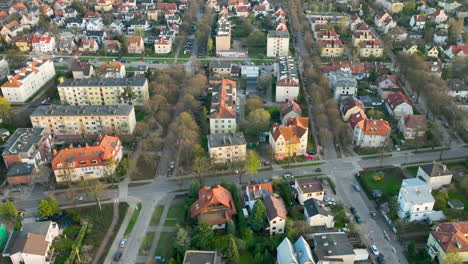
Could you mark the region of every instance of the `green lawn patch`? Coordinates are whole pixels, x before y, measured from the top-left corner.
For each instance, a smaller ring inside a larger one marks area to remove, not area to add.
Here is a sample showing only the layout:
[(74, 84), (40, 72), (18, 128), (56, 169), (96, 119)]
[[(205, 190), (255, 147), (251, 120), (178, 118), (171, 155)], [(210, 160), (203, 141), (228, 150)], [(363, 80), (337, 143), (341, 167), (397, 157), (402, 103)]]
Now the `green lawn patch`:
[(132, 231), (141, 211), (142, 205), (143, 204), (139, 203), (138, 202), (137, 207), (134, 211), (126, 229), (124, 234), (125, 236), (129, 235)]
[(415, 176), (417, 175), (417, 172), (419, 168), (419, 166), (413, 166), (411, 167), (407, 167), (406, 170), (411, 174)]
[(184, 219), (186, 215), (186, 206), (182, 203), (178, 203), (176, 204), (172, 204), (169, 209), (167, 216), (167, 218), (173, 218)]
[(154, 240), (155, 232), (147, 232), (141, 245), (138, 254), (141, 256), (147, 256), (151, 247), (153, 240)]
[(372, 191), (379, 188), (383, 193), (381, 200), (384, 201), (388, 201), (390, 197), (398, 195), (401, 185), (401, 183), (404, 177), (400, 168), (396, 168), (389, 169), (365, 172), (361, 173), (361, 176), (356, 177), (361, 184), (368, 197), (372, 198)]
[(153, 214), (152, 215), (150, 224), (151, 226), (155, 226), (158, 225), (164, 209), (164, 205), (159, 205), (153, 210)]
[(135, 110), (135, 114), (136, 120), (137, 122), (142, 121), (143, 121), (146, 114), (144, 111), (139, 110)]
[(413, 152), (413, 153), (418, 154), (428, 153), (437, 152), (448, 150), (450, 150), (450, 148), (448, 147), (444, 148), (431, 149), (427, 150), (418, 150)]
[(55, 70), (58, 71), (67, 71), (68, 69), (68, 67), (66, 66), (55, 66)]
[(308, 174), (297, 176), (294, 177), (297, 178), (306, 178), (313, 177), (322, 176), (326, 174), (320, 173), (316, 173), (314, 174)]
[(247, 251), (241, 251), (240, 254), (240, 263), (254, 263), (254, 259), (251, 252)]
[(156, 248), (155, 255), (156, 256), (162, 256), (166, 258), (166, 259), (170, 259), (173, 256), (174, 252), (174, 242), (175, 236), (173, 232), (161, 232), (159, 240)]
[(364, 160), (376, 159), (385, 158), (392, 157), (392, 154), (383, 154), (385, 155), (380, 155), (366, 156), (360, 158)]
[(179, 222), (177, 220), (173, 220), (169, 219), (170, 220), (167, 220), (164, 222), (164, 226), (173, 227)]
[(293, 165), (287, 166), (289, 165), (281, 166), (283, 169), (296, 168), (304, 167), (317, 166), (325, 164), (327, 162), (316, 162), (314, 163), (299, 164)]
[(346, 211), (344, 207), (340, 204), (335, 207), (332, 208), (332, 211), (335, 216), (335, 223), (334, 227), (337, 228), (341, 228), (346, 227), (346, 224), (350, 222), (349, 221), (346, 216)]

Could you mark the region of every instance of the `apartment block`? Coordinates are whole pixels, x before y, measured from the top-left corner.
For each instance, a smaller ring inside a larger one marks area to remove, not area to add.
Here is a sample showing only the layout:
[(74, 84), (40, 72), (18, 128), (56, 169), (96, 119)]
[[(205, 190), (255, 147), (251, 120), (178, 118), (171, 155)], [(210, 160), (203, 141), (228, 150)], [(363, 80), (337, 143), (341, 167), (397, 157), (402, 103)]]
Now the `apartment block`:
[(55, 76), (55, 69), (52, 60), (44, 58), (33, 59), (33, 62), (28, 62), (26, 67), (15, 71), (15, 76), (8, 76), (8, 80), (1, 86), (3, 96), (13, 103), (24, 103), (45, 84)]
[(274, 67), (274, 70), (277, 78), (276, 89), (276, 95), (275, 100), (278, 102), (283, 102), (292, 100), (296, 100), (299, 94), (299, 90), (300, 86), (299, 84), (298, 73), (295, 60), (291, 57), (279, 57)]
[(235, 133), (231, 133), (211, 135), (207, 135), (208, 141), (208, 150), (213, 163), (220, 164), (224, 163), (233, 162), (245, 161), (246, 157), (246, 141), (244, 136), (242, 132), (237, 132)]
[(47, 132), (55, 136), (89, 136), (106, 135), (129, 136), (135, 132), (136, 121), (134, 107), (131, 105), (117, 105), (113, 106), (93, 105), (75, 106), (77, 105), (40, 105), (30, 116), (32, 126), (36, 128), (46, 128)]
[(210, 134), (217, 134), (232, 133), (236, 132), (237, 125), (236, 122), (236, 111), (235, 107), (236, 103), (236, 82), (228, 79), (223, 79), (220, 84), (216, 84), (213, 90), (212, 101), (210, 109), (210, 114), (208, 117), (210, 121)]
[[(78, 79), (67, 79), (57, 86), (61, 102), (65, 104), (76, 105), (112, 105), (125, 104), (142, 105), (149, 99), (148, 84), (147, 78), (141, 77), (135, 77), (133, 78), (100, 78)], [(125, 96), (129, 93), (125, 92), (130, 88), (136, 98), (132, 99)]]
[(289, 43), (290, 35), (288, 31), (269, 31), (267, 35), (267, 57), (289, 56)]

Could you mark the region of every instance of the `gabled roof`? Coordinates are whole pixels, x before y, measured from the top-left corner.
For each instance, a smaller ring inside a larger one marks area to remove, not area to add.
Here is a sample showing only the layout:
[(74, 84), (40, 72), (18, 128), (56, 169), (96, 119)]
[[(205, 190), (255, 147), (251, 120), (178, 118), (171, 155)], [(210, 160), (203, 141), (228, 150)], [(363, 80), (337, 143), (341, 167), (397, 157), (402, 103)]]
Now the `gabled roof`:
[(390, 134), (391, 128), (389, 124), (386, 120), (363, 119), (357, 124), (360, 129), (362, 130), (365, 135), (372, 135), (387, 136)]
[(277, 198), (272, 195), (269, 195), (265, 197), (263, 201), (266, 208), (266, 211), (267, 217), (270, 221), (278, 217), (283, 218), (281, 219), (287, 220), (287, 211), (284, 204), (283, 200), (279, 198)]
[(420, 168), (430, 177), (434, 177), (450, 175), (452, 174), (450, 170), (447, 167), (447, 166), (440, 162), (434, 161), (432, 163), (428, 164), (420, 165)]
[(123, 66), (124, 67), (125, 67), (123, 63), (119, 61), (109, 61), (107, 62), (103, 62), (100, 66), (100, 72), (119, 72)]
[(299, 86), (299, 82), (295, 79), (289, 76), (285, 78), (278, 81), (277, 80), (276, 86)]
[(313, 198), (305, 201), (304, 202), (304, 210), (307, 211), (307, 214), (309, 217), (317, 215), (321, 215), (326, 216), (331, 215), (331, 212), (324, 209), (325, 204), (324, 203), (324, 202)]
[(221, 104), (216, 111), (210, 114), (209, 117), (210, 118), (236, 118), (236, 114), (235, 110), (222, 104)]
[(289, 100), (289, 101), (282, 105), (281, 111), (280, 112), (281, 116), (285, 116), (287, 114), (291, 112), (295, 112), (296, 113), (300, 116), (302, 115), (302, 111), (299, 105), (293, 100)]
[(365, 119), (368, 119), (366, 114), (364, 113), (366, 112), (360, 112), (353, 114), (349, 116), (348, 122), (352, 130), (353, 129), (354, 129), (357, 124), (361, 121)]
[(298, 188), (300, 189), (302, 193), (308, 193), (323, 192), (324, 190), (320, 182), (317, 178), (303, 178), (301, 179), (296, 179), (296, 188)]
[(199, 197), (197, 201), (190, 206), (191, 217), (193, 218), (198, 216), (204, 213), (208, 213), (214, 210), (219, 212), (221, 208), (224, 210), (223, 215), (223, 219), (217, 219), (210, 224), (223, 223), (231, 219), (231, 215), (236, 214), (236, 209), (230, 192), (226, 189), (220, 185), (216, 185), (218, 186), (212, 188), (205, 186), (199, 190), (198, 195)]
[(395, 92), (388, 96), (386, 102), (387, 100), (387, 103), (392, 110), (393, 111), (398, 106), (405, 103), (409, 105), (411, 105), (412, 104), (408, 98), (402, 93), (400, 92)]
[(306, 264), (304, 263), (313, 264), (314, 262), (312, 252), (310, 247), (306, 240), (301, 236), (300, 236), (294, 245), (295, 250), (297, 254), (297, 257), (299, 261), (299, 264)]
[(451, 51), (453, 55), (459, 55), (461, 53), (468, 55), (468, 45), (452, 45), (447, 49)]
[(425, 129), (427, 125), (427, 119), (425, 115), (406, 115), (402, 118), (404, 118), (405, 127), (415, 129)]
[(271, 131), (270, 131), (275, 141), (281, 136), (287, 141), (293, 144), (300, 142), (300, 138), (307, 132), (308, 128), (308, 117), (296, 117), (294, 118), (288, 118), (286, 126), (281, 126), (275, 123), (273, 125)]
[(82, 71), (84, 75), (89, 75), (92, 65), (89, 63), (84, 61), (74, 60), (71, 65), (71, 71)]
[(299, 264), (297, 259), (296, 256), (293, 244), (291, 243), (287, 237), (280, 243), (280, 244), (277, 248), (277, 256), (278, 264)]
[(437, 241), (441, 247), (446, 253), (459, 252), (468, 252), (468, 219), (467, 221), (457, 222), (449, 222), (438, 224), (436, 230), (431, 232), (432, 235)]
[(351, 109), (355, 107), (359, 108), (363, 113), (365, 110), (365, 108), (363, 104), (360, 100), (353, 96), (348, 96), (344, 98), (343, 98), (341, 102), (341, 110), (343, 114), (345, 114)]

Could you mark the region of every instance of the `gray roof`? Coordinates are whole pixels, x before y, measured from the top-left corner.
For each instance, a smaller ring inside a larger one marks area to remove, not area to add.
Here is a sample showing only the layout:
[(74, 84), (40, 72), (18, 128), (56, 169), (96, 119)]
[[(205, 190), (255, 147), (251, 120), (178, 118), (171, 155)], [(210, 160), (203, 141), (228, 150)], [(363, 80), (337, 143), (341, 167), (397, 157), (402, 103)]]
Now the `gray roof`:
[(312, 199), (306, 200), (304, 203), (304, 210), (308, 211), (307, 212), (307, 215), (312, 216), (318, 215), (322, 215), (326, 216), (330, 215), (330, 212), (324, 209), (325, 204), (323, 202), (313, 198)]
[(245, 145), (246, 141), (244, 136), (242, 132), (236, 132), (234, 133), (230, 133), (211, 135), (207, 135), (208, 141), (210, 148), (237, 145)]
[(187, 250), (185, 253), (183, 264), (215, 264), (219, 263), (218, 258), (217, 260), (217, 255), (216, 251), (211, 251), (191, 250)]
[(142, 77), (135, 77), (131, 78), (98, 78), (76, 79), (67, 79), (58, 85), (58, 87), (112, 87), (135, 86), (143, 86), (146, 82), (146, 78)]
[(355, 78), (353, 76), (351, 72), (347, 71), (336, 71), (338, 72), (333, 72), (329, 73), (329, 80), (331, 81), (332, 87), (357, 87), (357, 82)]
[(15, 164), (14, 164), (9, 168), (7, 173), (7, 177), (26, 176), (30, 175), (32, 172), (34, 168), (34, 165), (27, 163), (17, 163)]
[(405, 199), (407, 201), (414, 204), (434, 203), (435, 201), (431, 193), (431, 187), (425, 182), (418, 178), (412, 178), (410, 179), (406, 179), (402, 181), (402, 185), (400, 191), (400, 193)]
[(212, 68), (230, 68), (232, 66), (232, 62), (227, 60), (214, 60), (210, 62), (209, 67)]
[(335, 257), (350, 255), (354, 255), (353, 247), (349, 241), (346, 234), (342, 232), (331, 232), (327, 233), (317, 233), (313, 234), (314, 240), (314, 254), (316, 258), (321, 259), (324, 257), (330, 258)]
[(287, 237), (286, 236), (277, 248), (277, 259), (279, 264), (285, 264), (298, 263), (293, 245)]
[(299, 264), (309, 263), (313, 262), (313, 257), (312, 252), (310, 246), (305, 239), (301, 236), (300, 236), (294, 245), (295, 250), (297, 255), (297, 258), (299, 262)]
[(278, 69), (277, 76), (278, 79), (284, 79), (288, 77), (291, 77), (297, 80), (298, 78), (298, 73), (294, 58), (290, 57), (279, 57), (277, 60)]
[(267, 37), (270, 38), (289, 38), (290, 36), (288, 31), (274, 31), (272, 30), (268, 32)]
[(26, 153), (32, 149), (35, 145), (41, 141), (45, 134), (45, 128), (18, 128), (13, 134), (6, 142), (4, 145), (4, 149), (1, 155), (18, 155), (16, 154)]
[(429, 177), (433, 177), (442, 176), (451, 175), (451, 173), (445, 165), (440, 162), (434, 161), (433, 162), (433, 163), (428, 164), (420, 165), (420, 167)]
[(32, 233), (40, 235), (46, 235), (48, 231), (51, 221), (46, 221), (42, 222), (37, 222), (25, 224), (23, 224), (22, 229), (21, 231), (24, 233)]
[(31, 115), (31, 117), (42, 116), (128, 116), (133, 109), (133, 105), (85, 105), (81, 106), (71, 105), (39, 105), (34, 111)]

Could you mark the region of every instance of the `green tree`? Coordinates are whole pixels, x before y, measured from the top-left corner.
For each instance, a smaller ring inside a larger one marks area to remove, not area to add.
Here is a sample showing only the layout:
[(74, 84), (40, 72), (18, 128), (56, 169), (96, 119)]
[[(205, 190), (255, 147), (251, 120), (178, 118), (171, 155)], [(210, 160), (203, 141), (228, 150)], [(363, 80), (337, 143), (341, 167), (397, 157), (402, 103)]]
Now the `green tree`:
[(398, 207), (399, 207), (397, 198), (398, 197), (394, 196), (390, 198), (389, 203), (390, 214), (396, 217), (398, 212)]
[(229, 238), (229, 244), (227, 254), (228, 263), (231, 264), (239, 264), (240, 262), (240, 257), (239, 252), (234, 236), (231, 234), (230, 233), (228, 240)]
[(266, 110), (262, 108), (260, 108), (253, 111), (248, 114), (247, 119), (249, 122), (249, 126), (252, 134), (256, 134), (260, 132), (268, 130), (270, 123), (271, 117), (270, 113)]
[(0, 214), (1, 218), (8, 222), (13, 223), (14, 223), (17, 217), (18, 216), (16, 207), (15, 206), (10, 200), (6, 200), (6, 202), (0, 205)]
[(134, 92), (132, 87), (130, 86), (126, 86), (122, 92), (119, 96), (119, 100), (124, 103), (132, 105), (134, 100), (138, 97), (137, 96), (135, 92)]
[(144, 32), (142, 29), (138, 28), (136, 28), (133, 33), (133, 36), (136, 36), (143, 37), (145, 33)]
[(213, 49), (213, 39), (211, 38), (209, 40), (208, 38), (207, 44), (207, 48), (209, 52), (210, 50), (210, 53)]
[(439, 208), (437, 209), (442, 209), (447, 207), (447, 203), (449, 196), (448, 197), (448, 193), (446, 190), (440, 189), (435, 196), (435, 207)]
[(251, 32), (248, 37), (247, 40), (247, 44), (249, 48), (260, 48), (265, 46), (266, 44), (266, 34), (259, 30), (254, 30), (256, 31)]
[(39, 205), (39, 215), (43, 216), (44, 217), (48, 217), (56, 214), (60, 212), (60, 208), (57, 201), (54, 197), (50, 197), (46, 200), (42, 200)]
[(0, 119), (4, 120), (3, 121), (3, 122), (7, 122), (10, 120), (11, 114), (11, 105), (10, 101), (6, 98), (4, 97), (0, 97)]
[(262, 99), (259, 96), (255, 95), (249, 95), (247, 98), (245, 108), (245, 114), (247, 115), (251, 112), (262, 107), (263, 103)]
[(262, 201), (261, 200), (257, 200), (254, 205), (252, 212), (250, 223), (253, 231), (258, 232), (262, 230), (266, 222), (266, 209)]
[(209, 159), (205, 156), (200, 156), (202, 157), (195, 157), (193, 165), (193, 169), (192, 169), (196, 174), (199, 180), (199, 183), (202, 184), (203, 178), (203, 177), (211, 168), (211, 163)]
[(227, 233), (231, 234), (235, 236), (236, 234), (236, 228), (235, 224), (231, 219), (228, 223), (227, 221)]
[(198, 248), (205, 250), (211, 250), (215, 248), (214, 239), (215, 238), (213, 230), (212, 230), (210, 225), (204, 222), (201, 222), (195, 229), (194, 234), (192, 238), (192, 243)]
[(177, 232), (176, 236), (175, 245), (176, 249), (182, 254), (188, 249), (189, 249), (191, 245), (191, 241), (189, 233), (182, 227), (179, 225), (176, 226)]
[(260, 166), (261, 165), (260, 160), (258, 154), (254, 151), (249, 151), (247, 155), (247, 157), (245, 165), (245, 170), (249, 172), (251, 176), (258, 173), (258, 169)]
[(375, 119), (383, 119), (385, 116), (385, 114), (381, 111), (373, 109), (372, 109), (368, 111), (368, 115), (366, 115), (370, 118)]

